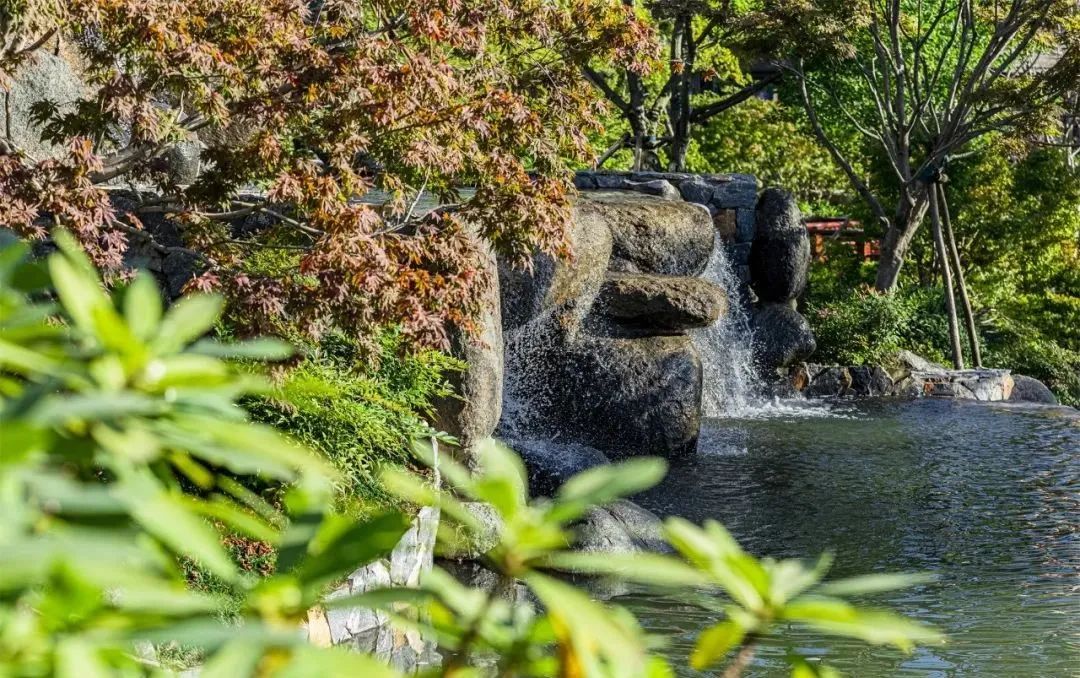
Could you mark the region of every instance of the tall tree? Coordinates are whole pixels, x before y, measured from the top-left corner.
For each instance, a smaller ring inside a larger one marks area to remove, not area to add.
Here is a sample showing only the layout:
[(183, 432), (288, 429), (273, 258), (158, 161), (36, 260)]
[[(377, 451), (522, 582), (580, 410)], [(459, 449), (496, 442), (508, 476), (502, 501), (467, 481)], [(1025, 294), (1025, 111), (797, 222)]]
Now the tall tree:
[(651, 2), (623, 1), (640, 15), (647, 14), (655, 24), (662, 42), (664, 65), (646, 73), (632, 69), (605, 69), (592, 62), (582, 67), (586, 78), (595, 85), (617, 111), (628, 130), (615, 141), (599, 159), (600, 166), (622, 148), (632, 149), (633, 169), (663, 169), (660, 152), (667, 156), (666, 168), (672, 171), (684, 171), (693, 129), (720, 113), (756, 95), (778, 80), (780, 71), (771, 68), (755, 77), (744, 73), (736, 53), (730, 46), (747, 30), (748, 3), (731, 0), (655, 0)]
[[(880, 223), (883, 233), (876, 288), (888, 292), (895, 287), (909, 247), (930, 206), (929, 176), (968, 153), (973, 142), (993, 132), (1035, 139), (1061, 123), (1060, 107), (1080, 78), (1080, 10), (1074, 0), (862, 0), (857, 7), (866, 9), (865, 20), (851, 22), (843, 37), (851, 51), (816, 52), (796, 39), (785, 41), (786, 59), (774, 62), (792, 77), (815, 134)], [(838, 142), (837, 130), (857, 132), (868, 143), (863, 147), (886, 172), (871, 175), (857, 161), (857, 151)], [(789, 35), (793, 32), (783, 11), (763, 14), (762, 30)]]

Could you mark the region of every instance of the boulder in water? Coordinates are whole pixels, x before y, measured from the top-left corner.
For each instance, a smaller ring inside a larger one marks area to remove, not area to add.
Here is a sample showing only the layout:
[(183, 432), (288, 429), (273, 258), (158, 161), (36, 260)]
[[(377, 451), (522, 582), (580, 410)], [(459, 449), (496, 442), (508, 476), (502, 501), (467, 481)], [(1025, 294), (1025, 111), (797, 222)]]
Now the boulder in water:
[(882, 396), (892, 394), (894, 386), (893, 378), (880, 366), (873, 366), (856, 366), (849, 369), (851, 377), (850, 390), (854, 395), (863, 396)]
[(651, 551), (658, 552), (666, 552), (671, 550), (662, 537), (661, 522), (656, 515), (628, 500), (619, 500), (607, 506), (590, 508), (574, 529), (576, 549), (584, 552), (619, 553), (630, 553)]
[(755, 361), (763, 371), (771, 371), (781, 367), (785, 367), (806, 359), (816, 350), (816, 342), (807, 320), (787, 303), (772, 303), (763, 305), (754, 311), (751, 321), (754, 340)]
[(614, 320), (625, 327), (655, 333), (677, 333), (688, 329), (706, 327), (712, 324), (726, 311), (727, 301), (725, 293), (712, 282), (696, 277), (609, 273), (599, 293), (594, 311)]
[(770, 187), (763, 193), (757, 207), (755, 230), (749, 257), (751, 285), (756, 295), (764, 302), (784, 302), (800, 297), (806, 286), (810, 260), (810, 245), (806, 229), (794, 198), (788, 192)]
[(1031, 377), (1017, 374), (1013, 376), (1013, 388), (1009, 397), (1008, 401), (1039, 403), (1053, 405), (1058, 405), (1059, 401), (1050, 389), (1043, 382)]
[(544, 440), (519, 440), (509, 442), (510, 446), (520, 455), (527, 468), (530, 493), (535, 496), (552, 496), (558, 488), (575, 475), (588, 469), (610, 463), (609, 459), (601, 452), (591, 447), (574, 443), (561, 443)]
[(810, 365), (809, 370), (809, 382), (801, 389), (805, 395), (812, 397), (828, 397), (845, 395), (849, 390), (853, 381), (851, 373), (847, 367), (835, 366), (824, 367)]
[(690, 338), (684, 335), (630, 338), (586, 336), (547, 358), (556, 362), (539, 378), (527, 382), (529, 402), (524, 408), (531, 437), (548, 437), (574, 441), (618, 457), (649, 455), (670, 457), (691, 453), (695, 450), (701, 422), (701, 364)]
[(704, 270), (712, 251), (714, 240), (714, 229), (708, 210), (700, 205), (674, 200), (661, 200), (654, 197), (624, 192), (599, 191), (582, 195), (575, 207), (575, 219), (594, 219), (605, 224), (611, 232), (613, 242), (611, 271), (673, 275), (698, 275)]

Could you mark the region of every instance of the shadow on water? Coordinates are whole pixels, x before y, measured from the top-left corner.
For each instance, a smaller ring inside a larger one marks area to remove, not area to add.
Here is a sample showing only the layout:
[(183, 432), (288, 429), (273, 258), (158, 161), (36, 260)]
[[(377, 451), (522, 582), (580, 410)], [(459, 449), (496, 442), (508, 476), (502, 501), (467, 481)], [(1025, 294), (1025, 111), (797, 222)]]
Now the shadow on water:
[[(844, 404), (830, 416), (800, 416), (799, 410), (779, 410), (758, 419), (712, 419), (704, 432), (697, 457), (675, 463), (663, 485), (639, 498), (642, 504), (661, 514), (720, 520), (755, 554), (777, 557), (811, 557), (827, 549), (837, 555), (832, 577), (875, 572), (928, 571), (940, 574), (939, 582), (907, 591), (874, 597), (866, 603), (889, 605), (948, 633), (947, 646), (922, 649), (911, 655), (825, 638), (794, 628), (788, 638), (802, 654), (821, 657), (850, 676), (1080, 676), (1080, 415), (1075, 410), (939, 400), (907, 402), (865, 402)], [(716, 618), (662, 598), (635, 595), (622, 598), (653, 631), (676, 634), (672, 654), (684, 659), (697, 632)], [(785, 647), (765, 647), (750, 676), (781, 676)]]

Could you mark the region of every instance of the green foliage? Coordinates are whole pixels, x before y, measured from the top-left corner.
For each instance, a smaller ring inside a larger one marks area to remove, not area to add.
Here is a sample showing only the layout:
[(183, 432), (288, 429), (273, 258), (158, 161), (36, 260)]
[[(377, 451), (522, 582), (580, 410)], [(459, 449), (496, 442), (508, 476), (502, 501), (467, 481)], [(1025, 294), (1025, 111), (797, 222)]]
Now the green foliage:
[(437, 435), (428, 423), (435, 399), (453, 396), (445, 375), (464, 366), (458, 361), (436, 350), (406, 351), (399, 333), (387, 329), (375, 340), (376, 355), (361, 354), (353, 342), (339, 332), (325, 337), (319, 345), (306, 345), (306, 360), (286, 373), (268, 398), (250, 401), (248, 407), (255, 419), (283, 430), (329, 459), (338, 469), (340, 509), (360, 514), (373, 504), (384, 505), (392, 499), (378, 483), (378, 467), (387, 464), (403, 465), (410, 460), (409, 449), (412, 439)]
[(908, 349), (935, 361), (943, 361), (949, 345), (948, 330), (942, 293), (939, 288), (915, 288), (900, 290), (890, 295), (878, 293), (863, 285), (829, 298), (815, 289), (806, 315), (819, 345), (814, 359), (821, 362), (833, 362), (844, 365), (888, 364), (899, 350)]
[(834, 165), (826, 149), (818, 143), (801, 118), (801, 111), (778, 102), (755, 97), (712, 118), (697, 131), (687, 157), (687, 169), (694, 172), (741, 172), (755, 175), (764, 186), (780, 186), (792, 192), (807, 212), (832, 214), (835, 208), (832, 203), (844, 195), (847, 187), (845, 177)]
[[(139, 675), (158, 673), (135, 652), (138, 642), (162, 643), (207, 658), (206, 675), (306, 674), (329, 658), (357, 675), (390, 675), (375, 659), (305, 646), (294, 627), (325, 590), (326, 582), (390, 550), (407, 524), (400, 514), (389, 512), (364, 523), (324, 514), (334, 474), (325, 462), (270, 428), (249, 422), (235, 399), (267, 390), (262, 379), (233, 370), (220, 354), (280, 359), (289, 348), (267, 340), (226, 347), (200, 338), (218, 319), (222, 301), (215, 297), (188, 297), (165, 312), (153, 280), (143, 274), (113, 299), (106, 294), (89, 262), (66, 233), (57, 233), (60, 252), (49, 257), (46, 279), (40, 265), (26, 263), (24, 245), (0, 249), (0, 418), (4, 449), (0, 464), (0, 674), (76, 676)], [(215, 527), (262, 540), (278, 548), (276, 570), (263, 553), (246, 553), (248, 565), (270, 575), (261, 579), (239, 570)], [(221, 596), (188, 590), (180, 562), (193, 561), (218, 582), (219, 592), (235, 601), (235, 627), (220, 618)], [(59, 304), (31, 300), (27, 288), (51, 278)], [(237, 482), (255, 474), (281, 491), (261, 497)]]
[[(628, 581), (685, 595), (687, 603), (723, 613), (723, 621), (701, 633), (691, 663), (700, 670), (721, 662), (731, 651), (740, 651), (728, 675), (738, 675), (758, 642), (792, 624), (804, 624), (827, 634), (910, 650), (918, 643), (940, 642), (938, 633), (889, 612), (854, 607), (844, 597), (905, 587), (926, 581), (925, 576), (879, 575), (821, 583), (832, 561), (825, 555), (811, 569), (795, 560), (758, 559), (744, 552), (722, 526), (710, 520), (702, 529), (678, 518), (668, 519), (663, 532), (678, 555), (585, 553), (570, 550), (572, 525), (593, 505), (605, 504), (651, 486), (661, 478), (666, 468), (662, 460), (643, 458), (591, 469), (572, 478), (550, 499), (527, 500), (524, 466), (512, 452), (491, 440), (479, 450), (479, 471), (475, 475), (430, 447), (417, 447), (418, 456), (439, 472), (449, 487), (445, 493), (402, 471), (389, 471), (386, 483), (411, 502), (436, 505), (455, 520), (475, 530), (481, 527), (461, 499), (491, 503), (503, 522), (499, 541), (484, 557), (489, 567), (504, 577), (522, 580), (544, 607), (542, 614), (526, 604), (512, 605), (497, 594), (465, 589), (446, 573), (436, 568), (420, 587), (428, 601), (421, 622), (412, 622), (454, 651), (449, 674), (479, 653), (496, 653), (499, 675), (548, 676), (670, 676), (672, 667), (650, 651), (657, 639), (647, 638), (628, 610), (594, 601), (578, 589), (551, 576), (550, 570)], [(793, 655), (793, 675), (805, 675), (803, 660)], [(391, 611), (400, 600), (389, 595), (378, 604)], [(537, 653), (538, 647), (554, 643), (554, 653)]]

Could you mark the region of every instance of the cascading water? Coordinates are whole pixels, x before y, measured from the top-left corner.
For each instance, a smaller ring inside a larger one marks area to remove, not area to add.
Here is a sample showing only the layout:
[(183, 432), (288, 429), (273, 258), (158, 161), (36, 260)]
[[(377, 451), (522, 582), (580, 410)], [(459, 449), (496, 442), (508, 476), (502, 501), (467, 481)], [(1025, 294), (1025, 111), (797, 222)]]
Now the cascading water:
[(742, 415), (761, 406), (763, 398), (763, 387), (753, 363), (753, 338), (748, 313), (739, 290), (740, 283), (726, 256), (724, 245), (718, 238), (707, 266), (702, 277), (718, 285), (728, 294), (729, 306), (727, 313), (709, 327), (692, 331), (692, 338), (701, 359), (703, 370), (702, 410), (705, 417), (734, 417)]

